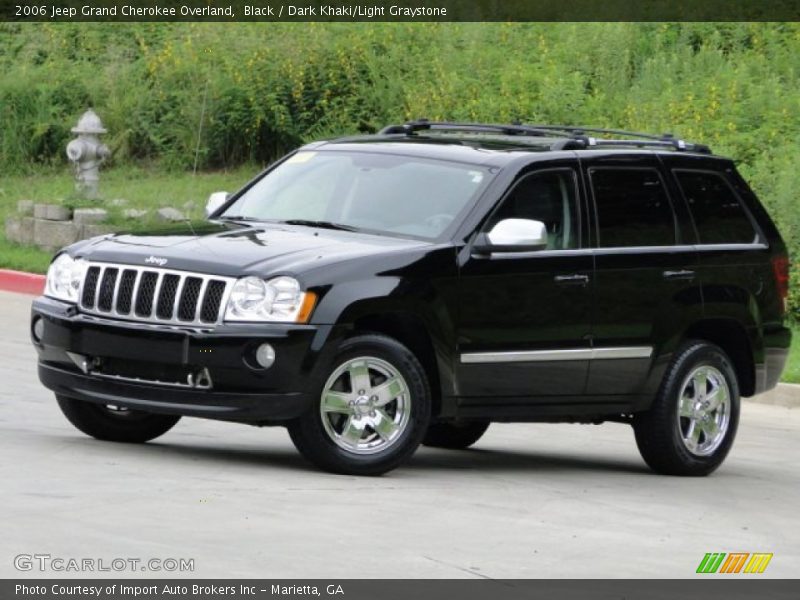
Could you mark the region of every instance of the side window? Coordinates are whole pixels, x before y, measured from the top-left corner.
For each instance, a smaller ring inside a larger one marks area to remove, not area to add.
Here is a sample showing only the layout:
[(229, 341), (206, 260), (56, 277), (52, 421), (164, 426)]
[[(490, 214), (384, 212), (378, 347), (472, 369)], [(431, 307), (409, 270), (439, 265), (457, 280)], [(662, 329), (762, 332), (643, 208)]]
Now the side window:
[(654, 169), (604, 168), (590, 170), (590, 175), (598, 218), (600, 247), (667, 246), (676, 244), (676, 222), (674, 213), (658, 171)]
[(554, 169), (526, 175), (516, 183), (490, 220), (486, 229), (490, 229), (501, 220), (512, 218), (536, 220), (544, 223), (548, 232), (548, 249), (557, 250), (578, 248), (580, 244), (580, 235), (577, 212), (576, 173), (571, 169)]
[(738, 197), (724, 178), (715, 173), (691, 171), (674, 171), (686, 199), (693, 217), (701, 244), (750, 243), (757, 241), (757, 234)]

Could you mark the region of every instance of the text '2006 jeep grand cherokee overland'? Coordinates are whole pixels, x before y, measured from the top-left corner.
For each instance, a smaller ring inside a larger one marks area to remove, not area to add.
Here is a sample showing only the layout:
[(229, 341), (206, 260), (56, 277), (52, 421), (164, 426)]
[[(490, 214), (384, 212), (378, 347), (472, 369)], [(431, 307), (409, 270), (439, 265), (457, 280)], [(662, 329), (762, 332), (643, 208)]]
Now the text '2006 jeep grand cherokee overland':
[(280, 160), (213, 211), (204, 226), (147, 235), (113, 235), (77, 243), (57, 254), (49, 271), (45, 295), (34, 301), (31, 330), (39, 356), (39, 379), (54, 392), (65, 415), (80, 430), (99, 439), (141, 443), (167, 432), (182, 415), (262, 425), (285, 424), (298, 451), (319, 467), (341, 473), (378, 474), (400, 465), (420, 444), (463, 449), (477, 441), (492, 421), (623, 422), (632, 424), (641, 454), (654, 470), (667, 474), (706, 475), (721, 464), (734, 441), (742, 398), (776, 386), (787, 356), (791, 333), (784, 325), (788, 280), (786, 247), (763, 207), (729, 160), (712, 155), (707, 147), (664, 136), (562, 127), (433, 123), (425, 120), (385, 128), (380, 134), (310, 144)]

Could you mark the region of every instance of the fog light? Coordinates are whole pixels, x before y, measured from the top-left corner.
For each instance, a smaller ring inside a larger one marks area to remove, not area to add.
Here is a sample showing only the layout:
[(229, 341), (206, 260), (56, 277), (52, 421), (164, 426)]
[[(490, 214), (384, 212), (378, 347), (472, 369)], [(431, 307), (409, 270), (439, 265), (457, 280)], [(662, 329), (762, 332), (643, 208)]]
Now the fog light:
[(269, 343), (264, 343), (258, 347), (255, 354), (256, 362), (265, 369), (270, 367), (274, 364), (276, 356), (274, 348)]
[(35, 342), (41, 342), (44, 332), (44, 323), (42, 318), (36, 317), (33, 322), (32, 331)]

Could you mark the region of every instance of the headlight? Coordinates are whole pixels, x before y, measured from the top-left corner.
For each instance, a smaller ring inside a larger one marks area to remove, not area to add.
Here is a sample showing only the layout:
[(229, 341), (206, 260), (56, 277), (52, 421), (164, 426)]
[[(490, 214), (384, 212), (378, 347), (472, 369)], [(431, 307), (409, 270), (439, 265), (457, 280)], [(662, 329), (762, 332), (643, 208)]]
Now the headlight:
[(303, 323), (307, 322), (316, 302), (316, 296), (313, 292), (303, 291), (298, 281), (293, 278), (284, 276), (265, 281), (257, 277), (249, 276), (238, 280), (233, 286), (225, 312), (225, 321), (249, 321), (296, 322)]
[(68, 302), (77, 302), (81, 284), (86, 271), (86, 262), (80, 259), (76, 260), (66, 254), (61, 254), (52, 262), (48, 270), (46, 281), (45, 295)]

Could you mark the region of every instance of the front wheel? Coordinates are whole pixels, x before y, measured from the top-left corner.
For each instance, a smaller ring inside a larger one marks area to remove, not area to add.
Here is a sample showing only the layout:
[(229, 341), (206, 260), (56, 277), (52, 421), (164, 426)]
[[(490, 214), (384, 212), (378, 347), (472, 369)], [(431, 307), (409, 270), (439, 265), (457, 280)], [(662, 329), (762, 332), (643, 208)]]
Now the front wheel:
[(739, 419), (740, 401), (738, 381), (731, 361), (722, 349), (712, 344), (698, 341), (688, 343), (678, 350), (666, 373), (660, 390), (650, 410), (635, 416), (633, 424), (636, 441), (643, 458), (652, 469), (660, 473), (672, 475), (701, 476), (711, 473), (724, 461), (734, 441)]
[(100, 440), (130, 443), (143, 443), (159, 437), (171, 429), (179, 421), (180, 416), (154, 414), (111, 405), (101, 405), (58, 395), (56, 398), (63, 413), (76, 428), (88, 435)]
[(343, 343), (327, 377), (320, 387), (317, 402), (306, 415), (290, 423), (288, 428), (293, 443), (303, 456), (316, 465), (328, 471), (356, 475), (378, 475), (395, 468), (411, 456), (420, 443), (429, 423), (431, 406), (429, 385), (423, 368), (415, 356), (404, 345), (384, 335), (368, 334), (351, 338)]

